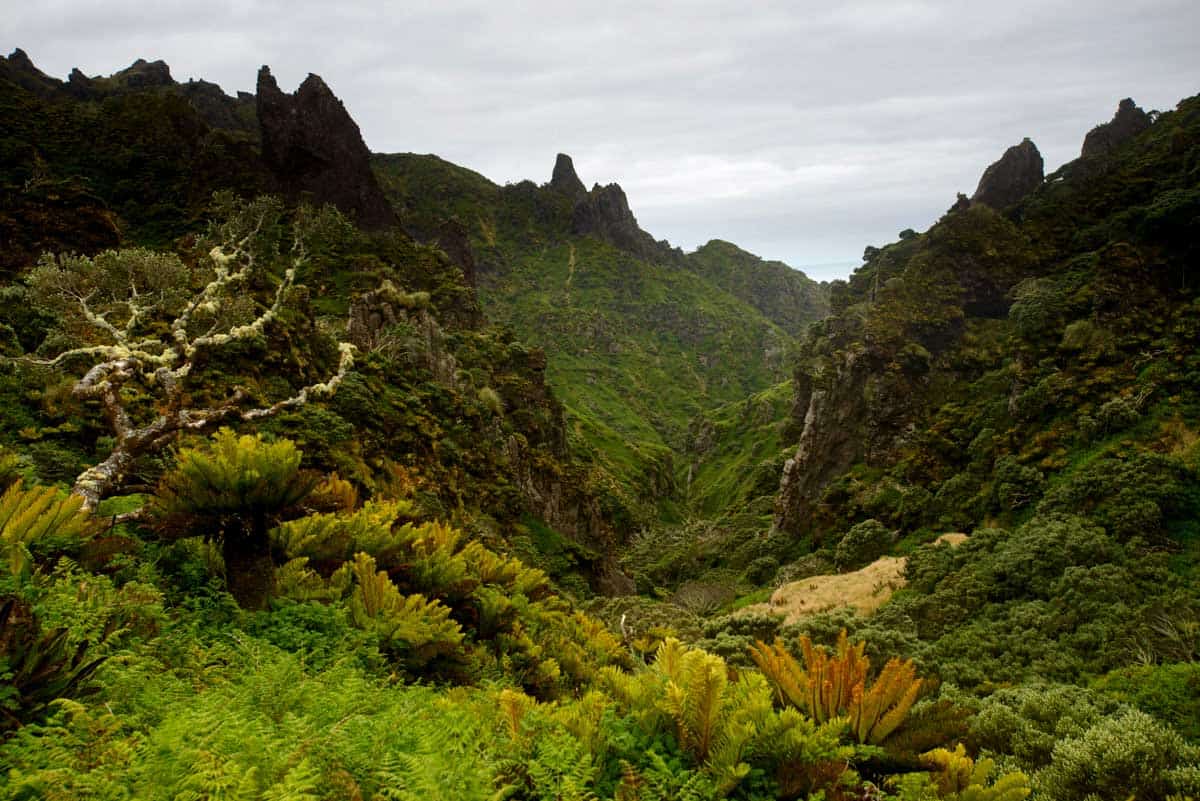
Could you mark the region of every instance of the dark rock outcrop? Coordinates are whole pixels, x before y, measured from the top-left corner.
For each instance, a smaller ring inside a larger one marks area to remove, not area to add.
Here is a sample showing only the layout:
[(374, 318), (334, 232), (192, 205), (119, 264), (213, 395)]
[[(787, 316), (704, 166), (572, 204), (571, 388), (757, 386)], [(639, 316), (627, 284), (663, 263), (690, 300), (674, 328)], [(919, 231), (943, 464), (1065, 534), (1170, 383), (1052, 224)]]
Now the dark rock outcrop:
[(215, 128), (245, 133), (257, 138), (260, 133), (256, 115), (256, 103), (253, 95), (240, 91), (235, 98), (226, 94), (219, 85), (202, 80), (190, 80), (178, 87), (192, 106), (209, 125)]
[(175, 91), (182, 94), (210, 127), (244, 133), (256, 138), (258, 133), (254, 96), (240, 91), (236, 97), (230, 97), (216, 84), (201, 80), (191, 80), (181, 85), (172, 78), (169, 66), (161, 60), (150, 62), (140, 58), (130, 66), (107, 77), (89, 77), (77, 68), (73, 69), (66, 83), (39, 70), (23, 50), (17, 49), (6, 58), (0, 57), (0, 80), (7, 80), (43, 99), (70, 97), (83, 100), (93, 100), (157, 90)]
[(462, 272), (465, 283), (473, 289), (477, 289), (476, 262), (467, 229), (456, 219), (446, 219), (441, 225), (437, 233), (436, 244)]
[(17, 47), (7, 58), (0, 57), (0, 79), (8, 80), (28, 91), (40, 97), (47, 97), (62, 88), (62, 82), (47, 75), (37, 68), (27, 54)]
[(129, 89), (139, 89), (160, 86), (170, 86), (176, 84), (170, 73), (169, 67), (163, 60), (156, 60), (152, 62), (139, 58), (129, 67), (114, 74), (109, 80)]
[(93, 97), (99, 93), (98, 82), (94, 79), (87, 76), (76, 66), (69, 74), (66, 86), (68, 92), (75, 97), (82, 99), (87, 99)]
[(930, 385), (927, 377), (916, 372), (889, 370), (877, 355), (864, 350), (851, 349), (832, 354), (815, 371), (798, 371), (794, 378), (793, 415), (803, 422), (795, 453), (784, 464), (775, 505), (774, 529), (794, 535), (809, 533), (820, 538), (813, 524), (821, 516), (824, 491), (839, 476), (859, 461), (874, 465), (885, 463), (904, 443), (912, 430), (912, 423), (927, 400)]
[(127, 93), (162, 87), (169, 87), (177, 85), (170, 73), (169, 65), (160, 60), (150, 62), (139, 58), (130, 66), (107, 77), (89, 77), (76, 67), (71, 71), (65, 89), (72, 95), (81, 99), (93, 99), (108, 95)]
[(598, 184), (573, 207), (572, 233), (592, 236), (645, 260), (659, 262), (676, 262), (682, 259), (682, 253), (665, 242), (655, 241), (651, 235), (641, 229), (629, 206), (625, 193), (618, 184), (614, 183), (602, 187)]
[(263, 157), (285, 193), (294, 196), (309, 194), (319, 203), (330, 203), (354, 218), (361, 228), (378, 229), (394, 225), (397, 221), (370, 167), (368, 151), (358, 127), (341, 102), (319, 76), (310, 74), (293, 95), (284, 94), (265, 65), (259, 72), (257, 86), (257, 110), (261, 133)]
[(577, 200), (582, 199), (587, 196), (587, 189), (576, 173), (571, 156), (561, 153), (557, 156), (550, 183), (550, 188)]
[(1133, 99), (1127, 98), (1120, 101), (1117, 111), (1111, 121), (1097, 126), (1087, 134), (1082, 146), (1081, 157), (1085, 159), (1092, 158), (1106, 154), (1149, 128), (1152, 124), (1150, 116), (1134, 103)]
[(997, 210), (1003, 210), (1019, 202), (1040, 186), (1044, 179), (1044, 166), (1042, 157), (1036, 146), (1028, 137), (1019, 144), (1007, 149), (1001, 158), (986, 169), (970, 202), (985, 204)]

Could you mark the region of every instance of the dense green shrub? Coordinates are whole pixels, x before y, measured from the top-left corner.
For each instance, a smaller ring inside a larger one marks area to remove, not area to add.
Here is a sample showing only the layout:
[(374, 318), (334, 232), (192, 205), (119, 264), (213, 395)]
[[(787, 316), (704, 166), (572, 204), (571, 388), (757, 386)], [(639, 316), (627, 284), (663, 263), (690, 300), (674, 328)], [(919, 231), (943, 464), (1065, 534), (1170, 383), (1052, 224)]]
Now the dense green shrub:
[(1129, 667), (1108, 673), (1096, 681), (1093, 686), (1100, 693), (1110, 698), (1130, 704), (1168, 724), (1194, 745), (1200, 744), (1200, 664), (1189, 662), (1163, 665), (1148, 665)]
[(1200, 792), (1200, 754), (1186, 744), (1179, 735), (1143, 712), (1131, 710), (1101, 720), (1076, 737), (1061, 740), (1054, 746), (1050, 764), (1035, 776), (1035, 787), (1049, 797), (1066, 801), (1082, 801), (1089, 798), (1099, 798), (1105, 801), (1121, 801), (1135, 794), (1140, 798), (1159, 800), (1173, 794), (1192, 794)]
[(879, 521), (871, 519), (856, 524), (839, 540), (834, 551), (834, 562), (840, 570), (845, 571), (861, 567), (877, 559), (886, 553), (893, 541), (892, 533)]

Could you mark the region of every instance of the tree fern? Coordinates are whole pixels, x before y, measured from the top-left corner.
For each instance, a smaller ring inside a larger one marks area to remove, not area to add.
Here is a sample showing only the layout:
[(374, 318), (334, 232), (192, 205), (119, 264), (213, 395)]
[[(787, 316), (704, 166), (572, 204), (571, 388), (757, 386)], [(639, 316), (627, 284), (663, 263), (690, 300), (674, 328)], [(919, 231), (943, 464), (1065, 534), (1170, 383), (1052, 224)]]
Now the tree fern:
[(800, 639), (804, 663), (803, 667), (779, 642), (769, 646), (760, 642), (750, 648), (751, 657), (774, 687), (779, 702), (797, 708), (821, 722), (841, 716), (849, 717), (851, 735), (860, 743), (877, 745), (883, 743), (903, 725), (922, 688), (923, 680), (917, 678), (912, 661), (890, 660), (870, 687), (865, 686), (870, 662), (864, 655), (865, 643), (850, 645), (845, 629), (839, 636), (836, 653), (832, 655), (823, 649), (815, 647), (806, 635)]
[(228, 429), (222, 429), (207, 443), (199, 447), (179, 449), (176, 467), (161, 478), (151, 510), (162, 533), (180, 537), (198, 534), (220, 541), (229, 591), (244, 608), (263, 609), (273, 589), (274, 569), (269, 530), (281, 520), (303, 513), (297, 505), (316, 487), (316, 477), (300, 472), (301, 452), (289, 441), (268, 442), (260, 436), (238, 436)]
[(842, 737), (848, 726), (847, 718), (835, 718), (820, 724), (789, 706), (770, 719), (760, 737), (762, 748), (775, 768), (775, 776), (783, 798), (798, 798), (839, 786), (848, 775), (851, 761), (856, 756), (856, 747), (842, 744)]
[(164, 476), (156, 501), (161, 515), (184, 514), (209, 519), (230, 516), (269, 514), (296, 504), (313, 490), (318, 483), (316, 477), (302, 474), (299, 468), (302, 454), (290, 440), (266, 441), (259, 435), (238, 435), (229, 429), (220, 429), (209, 442), (198, 447), (179, 448), (175, 469)]
[(581, 698), (571, 703), (552, 708), (552, 714), (555, 721), (561, 725), (593, 755), (598, 762), (602, 762), (607, 756), (608, 745), (603, 726), (605, 716), (612, 707), (612, 701), (604, 694), (596, 690), (590, 690)]
[(760, 677), (740, 673), (735, 681), (730, 680), (728, 667), (722, 658), (697, 649), (690, 649), (671, 637), (661, 645), (654, 664), (649, 668), (631, 676), (612, 669), (602, 671), (602, 679), (616, 698), (635, 718), (648, 733), (669, 730), (685, 753), (704, 770), (714, 788), (722, 794), (732, 790), (750, 771), (749, 758), (760, 732), (765, 729), (772, 714), (769, 688)]
[(666, 688), (666, 707), (676, 723), (678, 741), (700, 763), (707, 761), (720, 733), (720, 726), (724, 722), (723, 707), (725, 689), (728, 682), (724, 660), (700, 650), (690, 650), (683, 654), (672, 668)]
[(516, 741), (524, 738), (523, 722), (526, 715), (537, 702), (525, 693), (509, 688), (501, 691), (497, 699), (497, 705), (500, 712), (501, 720), (505, 727), (506, 733), (511, 740)]

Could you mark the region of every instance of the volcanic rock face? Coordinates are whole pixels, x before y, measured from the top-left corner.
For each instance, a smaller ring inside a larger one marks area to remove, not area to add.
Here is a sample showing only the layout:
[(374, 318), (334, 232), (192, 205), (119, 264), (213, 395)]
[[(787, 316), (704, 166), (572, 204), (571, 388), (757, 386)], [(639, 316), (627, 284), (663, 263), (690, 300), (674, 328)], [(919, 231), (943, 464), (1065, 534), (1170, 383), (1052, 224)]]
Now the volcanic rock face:
[(169, 65), (160, 60), (149, 62), (139, 58), (129, 67), (106, 77), (89, 77), (77, 68), (73, 69), (69, 75), (66, 88), (69, 93), (81, 99), (89, 99), (111, 94), (120, 94), (137, 91), (149, 88), (174, 86), (175, 82), (170, 73)]
[(473, 289), (477, 289), (476, 263), (473, 250), (471, 246), (468, 231), (457, 219), (448, 219), (443, 222), (438, 231), (436, 242), (437, 246), (443, 250), (454, 264), (462, 270), (465, 283)]
[(171, 75), (168, 65), (161, 60), (150, 62), (139, 58), (129, 67), (113, 75), (110, 79), (132, 89), (160, 86), (169, 86), (175, 83)]
[(970, 202), (985, 204), (997, 210), (1003, 210), (1017, 203), (1040, 186), (1044, 178), (1043, 159), (1035, 144), (1026, 137), (1020, 144), (1009, 148), (1000, 159), (986, 169)]
[(256, 105), (254, 96), (244, 92), (238, 92), (236, 98), (226, 95), (220, 87), (216, 84), (201, 80), (192, 80), (178, 86), (182, 93), (205, 121), (214, 128), (243, 132), (255, 137), (260, 133), (255, 110)]
[(557, 157), (550, 184), (550, 188), (578, 200), (587, 197), (587, 190), (575, 171), (571, 157), (565, 154), (559, 153)]
[(318, 203), (330, 203), (354, 218), (360, 227), (372, 230), (396, 224), (395, 214), (386, 200), (369, 165), (369, 153), (358, 127), (339, 100), (318, 76), (310, 74), (293, 95), (287, 95), (280, 90), (268, 67), (264, 66), (259, 73), (257, 87), (257, 110), (261, 133), (263, 157), (286, 193), (293, 196), (309, 192)]
[(17, 48), (6, 58), (0, 57), (0, 78), (8, 80), (37, 95), (43, 97), (50, 95), (61, 86), (61, 82), (47, 75), (37, 68), (23, 49)]
[(593, 236), (647, 261), (674, 261), (681, 255), (664, 242), (656, 242), (651, 235), (641, 229), (629, 206), (625, 193), (618, 184), (614, 183), (602, 187), (598, 184), (577, 203), (573, 211), (572, 233)]
[(1082, 148), (1081, 157), (1087, 159), (1108, 153), (1149, 128), (1152, 123), (1149, 115), (1134, 103), (1131, 98), (1121, 100), (1113, 119), (1109, 122), (1095, 127), (1086, 135)]

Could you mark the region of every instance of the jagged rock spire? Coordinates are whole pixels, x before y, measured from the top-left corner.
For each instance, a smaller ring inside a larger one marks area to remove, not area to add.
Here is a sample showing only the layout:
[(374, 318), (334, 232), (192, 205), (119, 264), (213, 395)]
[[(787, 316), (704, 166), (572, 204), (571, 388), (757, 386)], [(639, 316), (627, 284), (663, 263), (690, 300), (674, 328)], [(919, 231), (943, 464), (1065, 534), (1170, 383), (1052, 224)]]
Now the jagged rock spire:
[(1044, 179), (1044, 166), (1042, 157), (1036, 146), (1029, 138), (1025, 138), (1021, 143), (1007, 149), (1001, 158), (986, 169), (971, 200), (973, 204), (983, 203), (999, 211), (1015, 204), (1039, 187)]
[(1130, 97), (1120, 101), (1117, 111), (1111, 121), (1097, 126), (1088, 133), (1082, 145), (1081, 157), (1086, 159), (1102, 155), (1116, 148), (1149, 128), (1152, 123), (1149, 115), (1134, 103)]
[(341, 102), (319, 76), (310, 74), (293, 95), (283, 93), (266, 65), (259, 70), (257, 85), (257, 107), (264, 159), (285, 192), (292, 195), (311, 193), (317, 202), (329, 202), (354, 218), (364, 228), (381, 228), (395, 224), (396, 218), (370, 167), (369, 154), (358, 127)]
[(576, 173), (571, 156), (559, 152), (556, 159), (550, 183), (550, 187), (555, 190), (574, 198), (578, 199), (587, 195), (587, 189)]

